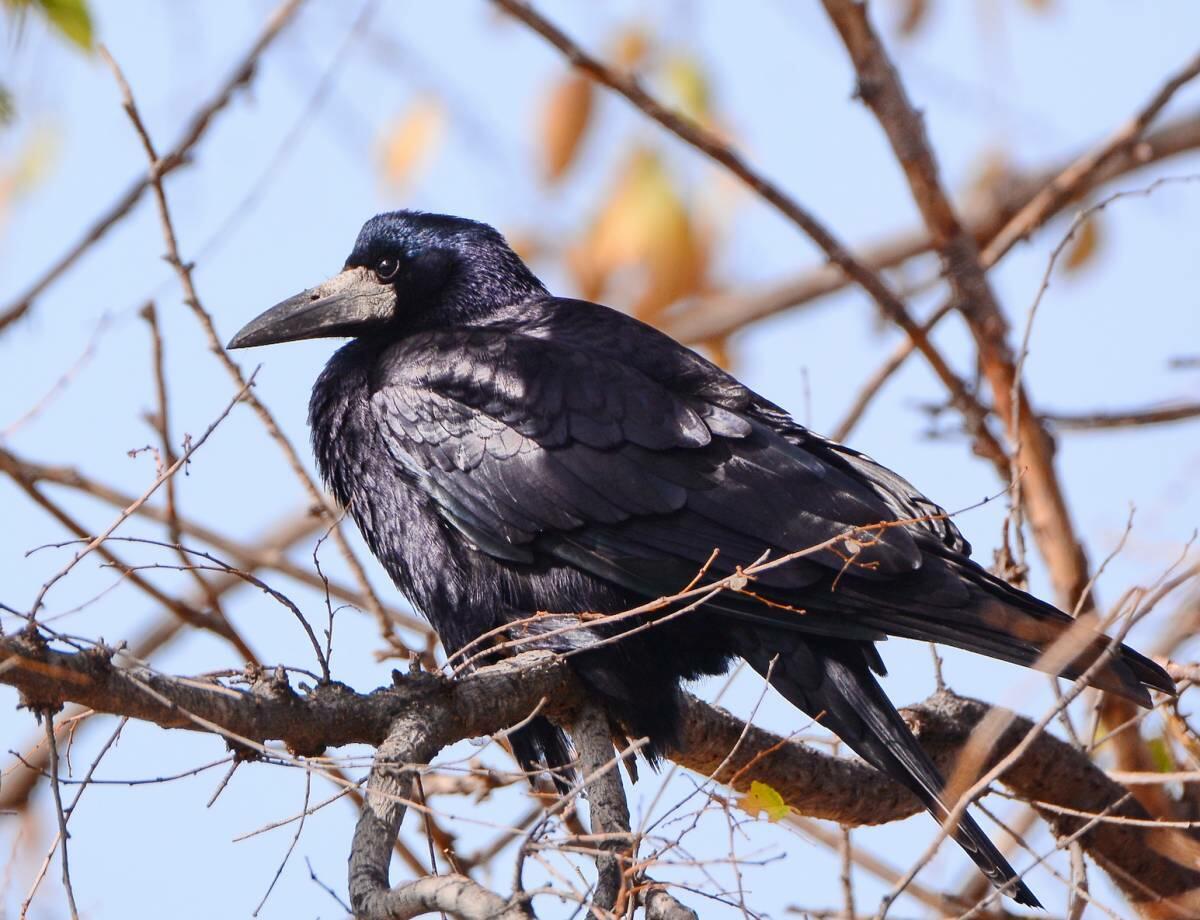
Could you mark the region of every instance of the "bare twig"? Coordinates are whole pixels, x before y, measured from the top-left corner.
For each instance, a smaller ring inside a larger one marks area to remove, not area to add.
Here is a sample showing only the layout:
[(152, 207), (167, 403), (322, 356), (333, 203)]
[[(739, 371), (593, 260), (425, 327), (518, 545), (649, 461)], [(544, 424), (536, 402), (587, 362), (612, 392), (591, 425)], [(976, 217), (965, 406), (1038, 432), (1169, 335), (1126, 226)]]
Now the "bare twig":
[(67, 819), (63, 808), (59, 778), (59, 758), (57, 742), (54, 729), (52, 712), (48, 710), (44, 714), (47, 745), (50, 752), (51, 786), (57, 817), (60, 854), (63, 886), (66, 894), (71, 920), (78, 920), (78, 914), (71, 881), (68, 856), (68, 840)]
[(311, 772), (305, 772), (305, 790), (303, 804), (296, 830), (267, 890), (251, 915), (257, 917), (268, 899), (285, 867), (303, 831), (306, 818), (309, 812), (309, 803), (311, 791), (311, 784), (312, 776)]
[[(156, 396), (157, 410), (150, 418), (152, 425), (158, 433), (163, 462), (169, 466), (177, 459), (171, 431), (171, 417), (165, 367), (165, 347), (156, 307), (153, 301), (147, 301), (140, 314), (146, 321), (151, 331), (153, 376)], [(173, 543), (178, 545), (181, 541), (175, 478), (171, 477), (166, 482), (164, 488), (164, 511), (169, 539)], [(202, 575), (194, 569), (187, 566), (187, 556), (180, 553), (179, 558), (204, 595), (210, 609), (215, 615), (223, 617), (218, 598)]]
[(1087, 431), (1149, 426), (1192, 420), (1200, 417), (1200, 404), (1192, 403), (1123, 410), (1107, 410), (1082, 413), (1042, 412), (1042, 417), (1057, 428), (1068, 431)]
[[(190, 121), (182, 137), (162, 159), (159, 170), (160, 177), (188, 163), (188, 156), (193, 147), (200, 141), (217, 115), (227, 107), (237, 91), (251, 83), (261, 57), (284, 29), (293, 20), (304, 0), (285, 0), (267, 19), (262, 31), (212, 98), (199, 108)], [(0, 312), (0, 331), (26, 314), (41, 295), (115, 225), (131, 212), (151, 183), (149, 179), (141, 179), (134, 182), (126, 192), (86, 230), (80, 240), (48, 269), (13, 303)]]
[[(159, 158), (133, 98), (132, 92), (119, 67), (102, 45), (99, 52), (107, 61), (121, 90), (124, 107), (142, 144), (150, 164), (150, 184), (157, 204), (163, 235), (167, 248), (167, 260), (175, 270), (183, 290), (185, 301), (202, 326), (210, 349), (239, 388), (245, 393), (245, 400), (259, 418), (270, 437), (278, 444), (288, 464), (302, 484), (313, 505), (332, 521), (334, 516), (324, 495), (307, 471), (295, 447), (283, 433), (269, 410), (248, 388), (248, 383), (240, 367), (230, 358), (217, 334), (211, 315), (202, 305), (192, 277), (192, 266), (181, 258), (176, 235), (162, 180), (163, 161)], [(332, 534), (348, 566), (358, 581), (383, 634), (390, 637), (393, 632), (393, 625), (372, 587), (361, 564), (339, 527)]]
[[(182, 622), (213, 633), (228, 641), (245, 662), (257, 662), (257, 656), (237, 630), (225, 619), (219, 608), (207, 612), (200, 609), (207, 596), (207, 592), (193, 599), (179, 599), (171, 596), (143, 577), (130, 565), (125, 563), (105, 542), (96, 546), (96, 552), (122, 573), (123, 578), (170, 611)], [(85, 543), (91, 540), (92, 531), (88, 530), (63, 508), (45, 495), (24, 477), (14, 476), (17, 485), (37, 504)], [(4, 457), (0, 453), (0, 468), (5, 468)], [(136, 503), (135, 499), (124, 507), (131, 507)]]
[(145, 504), (160, 486), (182, 468), (208, 439), (237, 403), (248, 394), (254, 382), (255, 373), (252, 373), (232, 399), (215, 419), (197, 439), (193, 441), (174, 463), (164, 469), (142, 495), (122, 511), (103, 533), (95, 537), (76, 553), (68, 564), (44, 583), (29, 611), (30, 617), (34, 617), (42, 605), (47, 592), (84, 558), (98, 547), (126, 520)]
[[(835, 265), (825, 265), (747, 293), (714, 295), (687, 302), (662, 317), (662, 326), (675, 337), (688, 342), (701, 342), (727, 336), (750, 324), (789, 309), (806, 305), (843, 289), (851, 282)], [(1076, 173), (1077, 178), (1066, 188), (1070, 195), (1060, 199), (1058, 211), (1038, 210), (1043, 224), (1070, 204), (1114, 179), (1137, 172), (1171, 158), (1200, 149), (1200, 112), (1181, 117), (1147, 133), (1131, 147), (1124, 147), (1107, 158), (1103, 167), (1089, 174)], [(961, 218), (982, 249), (981, 259), (985, 267), (990, 267), (989, 256), (999, 256), (987, 246), (1040, 191), (1055, 183), (1084, 157), (1077, 157), (1066, 163), (1002, 179), (982, 203), (965, 202)], [(856, 248), (864, 262), (877, 272), (896, 267), (932, 252), (933, 245), (927, 230), (914, 229)], [(899, 366), (915, 349), (907, 338), (887, 362)], [(926, 326), (934, 325), (952, 310), (952, 303), (939, 310)], [(878, 373), (884, 383), (893, 371), (881, 367)], [(1028, 223), (1026, 234), (1038, 228)]]
[(967, 387), (932, 344), (903, 302), (883, 281), (877, 273), (856, 257), (817, 219), (772, 181), (749, 165), (743, 157), (714, 133), (688, 118), (667, 108), (642, 88), (636, 79), (607, 66), (587, 52), (523, 0), (492, 0), (495, 4), (532, 29), (561, 51), (574, 66), (596, 81), (618, 93), (653, 120), (728, 170), (811, 238), (831, 262), (868, 293), (887, 317), (906, 332), (951, 394), (957, 407), (969, 419), (977, 450), (997, 463), (1005, 463), (1005, 451), (987, 428), (985, 414)]
[(1196, 55), (1168, 79), (1140, 109), (1104, 144), (1080, 157), (1051, 181), (1018, 212), (985, 248), (984, 254), (989, 264), (994, 264), (1005, 253), (1068, 203), (1079, 195), (1082, 189), (1094, 185), (1096, 177), (1102, 174), (1115, 161), (1132, 153), (1134, 161), (1140, 158), (1135, 149), (1149, 125), (1183, 86), (1200, 75), (1200, 55)]
[[(369, 604), (362, 592), (331, 579), (327, 581), (318, 573), (291, 561), (286, 552), (296, 542), (322, 529), (323, 519), (303, 511), (271, 529), (284, 531), (291, 537), (286, 542), (273, 536), (241, 542), (186, 516), (177, 516), (181, 532), (198, 539), (218, 550), (235, 558), (246, 569), (269, 568), (337, 599), (359, 607), (365, 607)], [(50, 466), (25, 459), (0, 446), (0, 470), (15, 478), (19, 484), (47, 482), (78, 490), (119, 508), (134, 504), (136, 497), (87, 475), (74, 467)], [(398, 625), (428, 636), (431, 630), (426, 622), (401, 610), (389, 606), (387, 616)], [(135, 514), (166, 524), (167, 516), (163, 508), (147, 503), (138, 507)]]

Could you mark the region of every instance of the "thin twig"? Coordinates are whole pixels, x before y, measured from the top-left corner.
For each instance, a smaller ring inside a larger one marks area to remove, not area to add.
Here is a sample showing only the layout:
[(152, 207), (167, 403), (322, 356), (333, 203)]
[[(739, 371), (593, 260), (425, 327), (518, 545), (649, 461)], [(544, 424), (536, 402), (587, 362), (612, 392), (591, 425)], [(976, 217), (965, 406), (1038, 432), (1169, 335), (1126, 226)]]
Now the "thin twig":
[[(110, 67), (120, 88), (124, 107), (142, 144), (150, 164), (150, 183), (157, 205), (163, 236), (167, 249), (167, 260), (176, 272), (184, 293), (184, 300), (202, 326), (210, 349), (238, 387), (245, 392), (245, 400), (259, 418), (268, 434), (279, 446), (288, 464), (300, 481), (314, 506), (328, 518), (334, 517), (326, 498), (307, 471), (295, 447), (278, 426), (269, 409), (248, 389), (247, 382), (240, 367), (230, 358), (217, 334), (211, 314), (203, 307), (193, 281), (192, 266), (181, 258), (175, 230), (162, 180), (163, 162), (159, 158), (137, 107), (130, 87), (119, 67), (104, 47), (100, 46), (99, 51)], [(385, 609), (375, 593), (360, 562), (340, 529), (335, 529), (334, 537), (345, 560), (360, 585), (369, 607), (385, 636), (391, 636), (394, 631)]]
[[(183, 136), (162, 159), (159, 171), (160, 178), (188, 163), (191, 150), (202, 138), (217, 115), (227, 107), (237, 91), (251, 83), (262, 55), (293, 20), (304, 0), (286, 0), (269, 15), (261, 32), (211, 99), (199, 108), (189, 122)], [(26, 314), (38, 298), (114, 226), (131, 213), (152, 182), (148, 177), (135, 181), (125, 193), (85, 231), (81, 239), (57, 260), (13, 303), (0, 312), (0, 331)]]
[(165, 481), (179, 471), (204, 444), (242, 398), (248, 395), (257, 373), (257, 368), (249, 377), (217, 417), (198, 438), (191, 442), (174, 463), (164, 469), (142, 495), (132, 504), (124, 509), (102, 534), (95, 537), (79, 550), (68, 564), (44, 583), (29, 611), (29, 616), (33, 618), (41, 607), (47, 592), (83, 559), (103, 543), (117, 528), (143, 505)]
[(305, 822), (308, 812), (309, 801), (311, 792), (311, 782), (312, 776), (311, 772), (305, 771), (305, 786), (304, 801), (296, 830), (267, 890), (251, 915), (257, 917), (269, 897), (288, 862), (303, 831)]
[(44, 717), (47, 743), (50, 753), (51, 787), (58, 822), (59, 844), (63, 884), (72, 920), (79, 920), (70, 874), (68, 854), (68, 841), (67, 818), (63, 808), (59, 778), (59, 753), (53, 723), (52, 712), (46, 711)]
[(743, 157), (713, 132), (691, 119), (667, 108), (645, 90), (635, 78), (607, 66), (587, 52), (523, 0), (492, 0), (495, 4), (532, 29), (561, 51), (574, 66), (596, 81), (618, 93), (653, 120), (725, 168), (809, 236), (835, 265), (868, 293), (887, 317), (905, 331), (951, 394), (956, 405), (971, 422), (978, 450), (995, 462), (1004, 462), (1005, 451), (986, 427), (985, 414), (964, 382), (960, 379), (909, 313), (903, 301), (887, 286), (876, 272), (855, 256), (816, 218), (772, 181), (749, 165)]

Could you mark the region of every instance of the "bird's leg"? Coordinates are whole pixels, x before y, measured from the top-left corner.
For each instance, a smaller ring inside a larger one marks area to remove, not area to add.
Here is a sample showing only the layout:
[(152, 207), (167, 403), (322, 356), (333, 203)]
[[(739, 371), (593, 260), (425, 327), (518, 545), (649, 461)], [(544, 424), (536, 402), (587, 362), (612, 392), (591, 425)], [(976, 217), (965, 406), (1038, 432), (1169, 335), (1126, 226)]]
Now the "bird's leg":
[(571, 738), (579, 757), (579, 765), (584, 781), (589, 808), (591, 833), (597, 840), (597, 883), (592, 905), (607, 914), (626, 902), (629, 892), (629, 884), (623, 865), (623, 859), (631, 859), (635, 844), (630, 835), (630, 816), (618, 765), (619, 757), (614, 750), (608, 714), (597, 703), (587, 702), (578, 712), (571, 728)]

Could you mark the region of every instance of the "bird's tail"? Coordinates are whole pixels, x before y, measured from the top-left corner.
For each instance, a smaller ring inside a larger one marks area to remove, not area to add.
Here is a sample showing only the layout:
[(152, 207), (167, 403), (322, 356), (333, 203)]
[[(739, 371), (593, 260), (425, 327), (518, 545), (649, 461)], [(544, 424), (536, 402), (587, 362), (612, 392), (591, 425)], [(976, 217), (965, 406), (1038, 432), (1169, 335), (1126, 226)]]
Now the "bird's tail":
[[(942, 796), (944, 780), (877, 682), (868, 663), (867, 649), (858, 643), (818, 640), (772, 629), (758, 629), (749, 636), (742, 656), (785, 698), (834, 732), (868, 763), (911, 790), (939, 822), (944, 822), (951, 812)], [(950, 834), (995, 886), (1023, 905), (1042, 906), (969, 814), (963, 814)]]
[[(843, 589), (846, 599), (856, 603), (855, 622), (892, 635), (941, 643), (1077, 680), (1101, 658), (1107, 657), (1088, 677), (1091, 685), (1147, 708), (1153, 705), (1148, 688), (1175, 695), (1175, 684), (1167, 672), (1154, 662), (1122, 643), (1110, 651), (1111, 638), (1043, 601), (1002, 581), (967, 559), (945, 557), (942, 566), (927, 563), (930, 581), (915, 593), (925, 601), (918, 610), (902, 600), (872, 594), (855, 596), (855, 587)], [(937, 603), (939, 590), (946, 595), (945, 603)], [(1056, 655), (1044, 654), (1054, 646)]]
[(572, 754), (567, 736), (561, 729), (542, 716), (536, 716), (525, 724), (511, 731), (508, 736), (514, 755), (521, 767), (528, 774), (531, 785), (543, 771), (547, 774), (560, 794), (569, 792), (576, 780)]

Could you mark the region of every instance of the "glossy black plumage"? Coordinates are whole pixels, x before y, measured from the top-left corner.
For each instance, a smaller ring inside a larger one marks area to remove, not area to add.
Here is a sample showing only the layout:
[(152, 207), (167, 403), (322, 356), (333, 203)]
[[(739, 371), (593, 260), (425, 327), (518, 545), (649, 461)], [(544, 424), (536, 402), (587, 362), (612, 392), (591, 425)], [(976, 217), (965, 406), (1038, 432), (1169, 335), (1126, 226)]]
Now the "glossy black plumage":
[[(580, 677), (632, 736), (649, 735), (654, 758), (677, 739), (679, 681), (723, 671), (741, 656), (796, 706), (825, 723), (866, 760), (912, 789), (939, 819), (941, 779), (874, 679), (885, 670), (873, 643), (892, 635), (942, 642), (1028, 666), (1074, 621), (1062, 612), (998, 580), (969, 559), (970, 547), (940, 509), (897, 475), (847, 447), (820, 438), (706, 360), (650, 327), (604, 306), (551, 297), (493, 229), (452, 217), (396, 211), (366, 224), (341, 276), (272, 310), (240, 332), (233, 346), (320, 335), (358, 336), (334, 355), (315, 386), (309, 410), (320, 470), (396, 583), (430, 621), (451, 654), (487, 631), (539, 611), (614, 613), (681, 590), (718, 549), (709, 575), (832, 540), (829, 546), (761, 575), (742, 592), (726, 592), (701, 608), (592, 651), (588, 645), (622, 627), (586, 626), (540, 640), (571, 655)], [(1171, 680), (1158, 666), (1123, 646), (1092, 682), (1148, 706), (1147, 686), (1172, 692)], [(513, 739), (523, 761), (557, 767), (567, 758), (563, 738), (550, 724), (538, 719)], [(1013, 871), (968, 816), (953, 836), (997, 885), (1013, 879)], [(1108, 644), (1097, 634), (1062, 673), (1077, 677)], [(1018, 881), (1008, 891), (1023, 904), (1037, 901)]]

